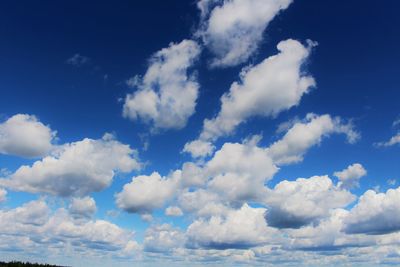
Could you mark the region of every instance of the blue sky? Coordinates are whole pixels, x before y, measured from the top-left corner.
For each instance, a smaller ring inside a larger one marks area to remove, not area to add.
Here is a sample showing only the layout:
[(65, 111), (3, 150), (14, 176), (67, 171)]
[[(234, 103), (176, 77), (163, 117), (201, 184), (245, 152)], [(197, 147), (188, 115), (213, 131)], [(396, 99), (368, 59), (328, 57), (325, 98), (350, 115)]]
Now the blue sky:
[(361, 262), (367, 266), (400, 264), (400, 198), (399, 177), (400, 112), (398, 106), (400, 77), (398, 73), (400, 20), (396, 13), (400, 5), (394, 1), (353, 1), (342, 3), (337, 1), (257, 0), (200, 0), (193, 1), (146, 1), (142, 3), (99, 1), (43, 1), (39, 4), (28, 1), (5, 2), (0, 4), (0, 232), (0, 258), (6, 260), (27, 260), (79, 266), (90, 264), (109, 266), (157, 266), (162, 262), (171, 266), (203, 265), (220, 266), (245, 265), (310, 266), (355, 265)]

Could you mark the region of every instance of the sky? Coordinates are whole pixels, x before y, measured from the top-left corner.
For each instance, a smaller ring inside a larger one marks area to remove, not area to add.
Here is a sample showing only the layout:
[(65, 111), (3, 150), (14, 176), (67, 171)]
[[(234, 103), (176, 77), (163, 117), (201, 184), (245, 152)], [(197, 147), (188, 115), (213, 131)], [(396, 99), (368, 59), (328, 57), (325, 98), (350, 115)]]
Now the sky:
[(400, 115), (399, 104), (400, 18), (397, 14), (400, 4), (396, 1), (271, 0), (75, 1), (18, 1), (2, 1), (0, 8), (0, 261), (22, 260), (72, 266), (322, 266), (400, 266)]

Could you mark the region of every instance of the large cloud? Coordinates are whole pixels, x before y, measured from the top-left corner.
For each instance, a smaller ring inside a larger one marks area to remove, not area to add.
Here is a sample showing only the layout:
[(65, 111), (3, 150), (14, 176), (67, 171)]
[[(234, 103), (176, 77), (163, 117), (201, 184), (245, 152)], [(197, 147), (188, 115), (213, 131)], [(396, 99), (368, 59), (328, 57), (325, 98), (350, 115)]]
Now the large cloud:
[[(215, 56), (211, 65), (220, 67), (233, 66), (245, 62), (257, 49), (262, 39), (263, 33), (272, 19), (282, 10), (288, 7), (292, 0), (227, 0), (221, 1), (199, 0), (198, 6), (202, 13), (202, 21), (199, 33), (207, 47), (211, 50)], [(223, 2), (221, 6), (214, 4)]]
[(188, 69), (192, 66), (199, 55), (201, 50), (199, 46), (196, 42), (189, 40), (185, 40), (177, 44), (172, 43), (168, 48), (164, 48), (150, 58), (150, 64), (143, 78), (137, 76), (128, 81), (128, 84), (138, 88), (136, 92), (127, 95), (125, 101), (123, 109), (123, 115), (133, 120), (141, 119), (146, 122), (152, 124), (153, 130), (160, 129), (179, 129), (185, 126), (189, 117), (194, 113), (198, 93), (199, 85), (194, 74), (188, 75)]
[(195, 221), (187, 228), (188, 246), (191, 247), (197, 247), (221, 249), (236, 248), (247, 248), (262, 244), (271, 236), (272, 230), (268, 228), (264, 218), (265, 209), (261, 208), (252, 208), (246, 204), (238, 210), (232, 210), (225, 216), (216, 215), (207, 220), (201, 219)]
[(209, 189), (213, 190), (226, 199), (232, 201), (248, 201), (258, 199), (264, 192), (264, 186), (265, 182), (272, 178), (278, 169), (273, 163), (271, 159), (267, 154), (264, 149), (258, 147), (256, 143), (251, 141), (243, 144), (235, 143), (225, 143), (221, 149), (215, 153), (214, 157), (206, 164), (206, 172), (211, 178), (208, 184)]
[[(293, 40), (287, 40), (279, 43), (277, 47), (280, 53), (266, 59), (258, 65), (246, 68), (241, 72), (241, 81), (232, 83), (229, 92), (224, 94), (221, 98), (221, 109), (217, 116), (211, 120), (207, 119), (204, 122), (203, 129), (200, 135), (200, 140), (204, 141), (215, 140), (219, 137), (230, 134), (234, 131), (237, 126), (253, 116), (275, 116), (281, 112), (299, 104), (302, 96), (309, 91), (309, 88), (315, 85), (314, 79), (310, 76), (305, 76), (301, 70), (303, 64), (309, 56), (312, 44), (306, 47), (297, 41)], [(206, 155), (209, 150), (205, 150), (204, 156)]]
[[(5, 211), (0, 209), (0, 236), (15, 238), (21, 235), (28, 239), (29, 243), (55, 251), (60, 248), (60, 253), (65, 253), (67, 248), (74, 248), (78, 250), (110, 252), (117, 253), (123, 253), (134, 244), (138, 244), (133, 239), (133, 233), (125, 230), (109, 222), (102, 220), (79, 221), (72, 218), (67, 211), (61, 208), (52, 213), (50, 209), (44, 201), (40, 200), (26, 203), (19, 207)], [(33, 252), (28, 248), (24, 248), (24, 243), (16, 244), (22, 250), (27, 249), (27, 252)]]
[(42, 123), (33, 115), (21, 114), (17, 114), (0, 124), (0, 153), (13, 155), (30, 158), (43, 156), (47, 154), (52, 147), (52, 143), (54, 140), (56, 133), (47, 126)]
[(345, 124), (341, 119), (337, 117), (333, 118), (329, 115), (324, 115), (318, 116), (314, 114), (308, 114), (304, 122), (295, 123), (287, 132), (282, 139), (274, 143), (267, 149), (268, 153), (276, 164), (288, 164), (302, 161), (304, 153), (313, 146), (320, 144), (322, 138), (334, 133), (342, 133), (346, 135), (349, 142), (352, 143), (356, 142), (359, 138), (359, 134), (354, 130), (352, 124), (350, 123)]
[(331, 209), (345, 207), (356, 199), (350, 192), (334, 186), (330, 178), (326, 176), (315, 176), (307, 179), (300, 178), (295, 181), (283, 181), (276, 185), (274, 189), (269, 190), (265, 198), (265, 202), (269, 207), (266, 215), (266, 219), (269, 226), (280, 228), (298, 228), (311, 223), (317, 223), (320, 219), (328, 216)]
[(400, 187), (396, 189), (390, 189), (385, 193), (376, 193), (375, 191), (369, 190), (361, 196), (356, 206), (351, 210), (349, 215), (345, 220), (344, 232), (351, 234), (361, 233), (374, 235), (385, 234), (400, 231)]
[(367, 172), (364, 167), (360, 164), (356, 163), (349, 166), (345, 169), (341, 171), (337, 172), (334, 173), (335, 176), (339, 178), (339, 186), (343, 188), (349, 189), (360, 186), (359, 185), (359, 181), (361, 177), (366, 176)]
[(80, 196), (93, 192), (101, 191), (110, 185), (116, 172), (128, 172), (140, 168), (140, 164), (136, 157), (136, 152), (129, 147), (113, 139), (113, 136), (106, 134), (103, 138), (98, 140), (88, 139), (63, 145), (52, 155), (35, 162), (32, 166), (22, 166), (7, 179), (0, 180), (0, 185), (11, 188), (15, 190), (36, 193), (47, 193), (60, 196), (69, 196), (73, 195)]

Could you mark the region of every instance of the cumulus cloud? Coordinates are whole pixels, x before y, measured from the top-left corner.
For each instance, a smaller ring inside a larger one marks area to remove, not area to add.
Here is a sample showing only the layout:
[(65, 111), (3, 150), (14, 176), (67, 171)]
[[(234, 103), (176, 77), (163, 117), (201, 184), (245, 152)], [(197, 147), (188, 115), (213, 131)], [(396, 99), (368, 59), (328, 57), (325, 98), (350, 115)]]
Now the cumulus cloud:
[(40, 157), (46, 155), (52, 147), (52, 143), (57, 133), (53, 131), (47, 126), (40, 122), (35, 116), (26, 114), (17, 114), (0, 124), (0, 153), (30, 158)]
[(206, 176), (203, 168), (191, 162), (187, 162), (183, 164), (182, 168), (181, 179), (180, 183), (183, 188), (194, 187), (199, 187), (203, 186), (206, 182), (207, 177)]
[(328, 176), (315, 176), (307, 179), (300, 178), (295, 181), (283, 181), (279, 183), (271, 190), (269, 190), (265, 197), (265, 202), (268, 206), (268, 210), (266, 214), (266, 219), (269, 226), (280, 228), (298, 228), (311, 223), (316, 223), (321, 219), (328, 216), (331, 209), (345, 207), (356, 199), (350, 192), (336, 187)]
[(287, 132), (282, 139), (274, 143), (267, 149), (269, 154), (275, 163), (280, 165), (285, 164), (295, 163), (303, 160), (304, 153), (311, 147), (320, 144), (322, 138), (334, 133), (342, 133), (346, 135), (348, 142), (353, 143), (359, 139), (359, 133), (354, 130), (352, 123), (344, 123), (341, 118), (335, 117), (333, 118), (329, 115), (324, 115), (318, 116), (314, 114), (308, 114), (304, 122), (296, 122)]
[(342, 230), (345, 218), (349, 215), (349, 211), (340, 208), (330, 210), (329, 215), (321, 220), (317, 225), (310, 225), (297, 229), (287, 229), (283, 230), (290, 241), (285, 244), (284, 243), (285, 249), (293, 251), (299, 250), (308, 251), (332, 251), (344, 249), (352, 247), (352, 248), (373, 246), (378, 242), (375, 239), (367, 236), (353, 235), (347, 235)]
[(400, 187), (396, 189), (390, 189), (385, 193), (377, 193), (373, 190), (369, 190), (362, 195), (359, 199), (359, 201), (355, 207), (351, 209), (349, 216), (345, 220), (344, 231), (349, 234), (357, 234), (362, 233), (372, 235), (386, 234), (400, 231)]
[(179, 229), (175, 228), (168, 224), (164, 224), (162, 225), (156, 225), (151, 227), (147, 229), (145, 233), (144, 244), (144, 251), (149, 252), (158, 253), (162, 253), (169, 252), (176, 248), (181, 247), (184, 242), (185, 237), (183, 232)]
[(122, 191), (116, 194), (116, 202), (118, 207), (126, 211), (134, 213), (148, 213), (155, 209), (160, 208), (165, 204), (165, 202), (172, 198), (177, 188), (181, 173), (180, 171), (176, 171), (169, 177), (161, 177), (159, 173), (155, 172), (148, 176), (144, 175), (133, 177), (132, 181), (124, 186)]
[(250, 56), (256, 52), (262, 40), (263, 34), (268, 25), (278, 13), (288, 7), (292, 0), (226, 0), (222, 1), (208, 0), (200, 0), (197, 5), (201, 12), (202, 21), (200, 27), (199, 34), (205, 44), (215, 56), (212, 62), (212, 66), (217, 67), (222, 67), (233, 66), (247, 61)]
[(267, 241), (273, 230), (268, 228), (264, 218), (265, 209), (261, 208), (253, 208), (245, 204), (238, 210), (232, 210), (225, 216), (216, 215), (207, 220), (199, 219), (193, 222), (187, 229), (188, 246), (196, 248), (196, 247), (212, 249), (247, 248), (262, 244)]
[(7, 191), (1, 188), (0, 189), (0, 203), (5, 201), (7, 199), (6, 195), (7, 197)]
[(339, 186), (346, 189), (350, 189), (359, 186), (359, 181), (361, 177), (366, 176), (367, 172), (361, 164), (357, 163), (356, 163), (349, 166), (345, 169), (341, 171), (337, 172), (334, 173), (335, 176), (339, 178), (339, 182), (338, 186)]
[(72, 199), (69, 207), (69, 211), (71, 215), (75, 218), (91, 218), (96, 211), (97, 210), (96, 203), (94, 199), (90, 197), (85, 197), (83, 198), (74, 198)]
[(180, 43), (171, 43), (169, 47), (161, 50), (156, 53), (151, 57), (147, 71), (143, 77), (138, 76), (127, 83), (139, 89), (133, 93), (126, 96), (123, 111), (123, 116), (133, 120), (140, 120), (153, 125), (153, 130), (162, 129), (180, 129), (185, 126), (189, 117), (194, 113), (198, 94), (199, 85), (194, 74), (188, 74), (189, 68), (193, 66), (201, 51), (200, 47), (196, 42), (189, 40), (184, 40)]
[(165, 211), (165, 215), (170, 216), (178, 217), (183, 215), (183, 213), (181, 209), (179, 207), (175, 206), (172, 206), (168, 207)]
[(215, 215), (222, 215), (226, 214), (227, 210), (228, 210), (226, 206), (222, 204), (219, 196), (213, 192), (209, 190), (203, 189), (199, 189), (195, 191), (186, 190), (182, 191), (178, 196), (178, 202), (180, 206), (185, 212), (189, 213), (193, 213), (198, 216), (203, 217), (207, 217)]
[(232, 133), (237, 126), (253, 116), (275, 116), (281, 112), (299, 104), (302, 96), (309, 91), (310, 87), (315, 86), (315, 80), (310, 76), (304, 76), (301, 70), (301, 67), (308, 57), (312, 46), (311, 44), (307, 47), (294, 40), (281, 41), (277, 46), (279, 53), (266, 59), (258, 65), (245, 68), (241, 74), (241, 81), (232, 83), (229, 92), (224, 94), (221, 98), (221, 109), (217, 116), (210, 120), (206, 119), (203, 126), (203, 130), (200, 136), (200, 140), (214, 140), (221, 136)]
[[(133, 244), (137, 244), (133, 239), (133, 233), (123, 229), (109, 222), (102, 220), (94, 220), (84, 221), (74, 220), (67, 211), (61, 208), (53, 212), (50, 209), (44, 201), (40, 200), (26, 203), (19, 207), (9, 210), (0, 210), (0, 235), (14, 238), (23, 235), (29, 243), (55, 251), (56, 249), (60, 249), (64, 254), (67, 248), (75, 248), (80, 251), (97, 251), (119, 253), (123, 254), (132, 248)], [(19, 249), (25, 250), (24, 243), (18, 243)], [(28, 247), (27, 252), (31, 252)]]
[(265, 182), (272, 178), (278, 169), (273, 163), (271, 159), (264, 150), (252, 142), (242, 144), (236, 143), (225, 143), (221, 149), (215, 153), (214, 157), (206, 164), (207, 173), (211, 178), (208, 184), (209, 188), (230, 201), (244, 201), (257, 200), (264, 192), (264, 186)]
[(96, 140), (86, 138), (80, 141), (63, 145), (59, 147), (53, 154), (35, 162), (32, 166), (23, 166), (18, 169), (6, 179), (0, 179), (0, 185), (20, 191), (35, 193), (47, 193), (60, 196), (82, 196), (92, 192), (97, 192), (102, 190), (110, 185), (116, 172), (129, 172), (140, 168), (140, 164), (137, 159), (137, 152), (129, 147), (115, 140), (113, 136), (106, 134), (102, 139)]
[(193, 158), (196, 158), (210, 156), (213, 152), (215, 148), (215, 147), (211, 142), (200, 140), (195, 140), (193, 141), (185, 144), (184, 149), (183, 147), (183, 152), (190, 153)]

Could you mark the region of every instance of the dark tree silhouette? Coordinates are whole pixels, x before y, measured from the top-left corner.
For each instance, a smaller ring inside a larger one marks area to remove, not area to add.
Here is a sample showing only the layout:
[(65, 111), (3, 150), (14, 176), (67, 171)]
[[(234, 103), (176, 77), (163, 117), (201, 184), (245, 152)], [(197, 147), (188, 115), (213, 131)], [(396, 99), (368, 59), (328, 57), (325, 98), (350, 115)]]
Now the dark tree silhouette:
[(1, 262), (0, 260), (0, 267), (63, 267), (61, 266), (52, 265), (46, 264), (30, 263), (28, 262), (20, 262), (14, 261), (6, 263), (7, 262)]

